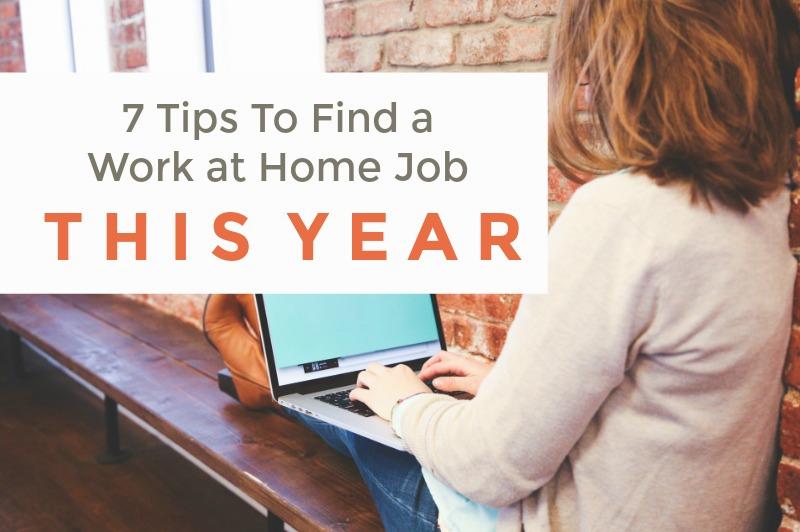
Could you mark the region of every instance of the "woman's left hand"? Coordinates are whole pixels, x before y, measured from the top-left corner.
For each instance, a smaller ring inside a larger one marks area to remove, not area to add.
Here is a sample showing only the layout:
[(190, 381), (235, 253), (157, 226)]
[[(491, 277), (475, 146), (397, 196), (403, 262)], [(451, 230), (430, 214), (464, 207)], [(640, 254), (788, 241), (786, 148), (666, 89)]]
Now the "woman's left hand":
[(363, 402), (380, 417), (386, 420), (390, 420), (393, 408), (398, 401), (419, 393), (433, 393), (417, 376), (412, 369), (404, 365), (399, 365), (389, 368), (376, 364), (372, 364), (359, 374), (356, 388), (350, 392), (350, 400)]

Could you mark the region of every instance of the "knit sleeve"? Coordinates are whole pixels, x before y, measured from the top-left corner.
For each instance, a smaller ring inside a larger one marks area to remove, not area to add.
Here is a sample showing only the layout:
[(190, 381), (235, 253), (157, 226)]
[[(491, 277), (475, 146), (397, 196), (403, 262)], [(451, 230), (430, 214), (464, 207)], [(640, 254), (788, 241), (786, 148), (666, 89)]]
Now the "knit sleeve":
[(439, 479), (475, 502), (501, 508), (528, 496), (551, 480), (612, 390), (622, 383), (633, 340), (645, 330), (654, 308), (656, 291), (653, 276), (655, 247), (617, 208), (594, 200), (581, 189), (568, 206), (551, 232), (549, 248), (549, 295), (524, 296), (500, 358), (472, 401), (459, 401), (439, 395), (425, 396), (408, 405), (402, 418), (402, 434), (411, 452)]

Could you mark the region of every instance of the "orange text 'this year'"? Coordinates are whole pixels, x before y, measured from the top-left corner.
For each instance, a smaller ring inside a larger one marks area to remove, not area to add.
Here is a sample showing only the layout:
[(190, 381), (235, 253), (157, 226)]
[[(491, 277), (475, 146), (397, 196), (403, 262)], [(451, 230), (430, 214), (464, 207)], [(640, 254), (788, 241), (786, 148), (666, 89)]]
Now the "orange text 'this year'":
[[(495, 250), (498, 257), (514, 261), (522, 260), (514, 245), (520, 231), (518, 219), (509, 213), (480, 213), (476, 247), (482, 261), (493, 260)], [(202, 229), (212, 232), (218, 242), (212, 249), (204, 251), (223, 261), (240, 261), (246, 258), (251, 248), (252, 230), (247, 226), (248, 216), (238, 212), (222, 212), (214, 218), (212, 227)], [(388, 221), (386, 212), (350, 213), (351, 229), (348, 237), (352, 261), (385, 261), (390, 259), (387, 251), (380, 245), (385, 241), (383, 227)], [(125, 224), (135, 227), (133, 231), (126, 232), (119, 229), (121, 214), (110, 212), (105, 214), (106, 223), (105, 258), (109, 261), (119, 260), (119, 250), (122, 245), (133, 245), (135, 260), (143, 261), (149, 259), (148, 236), (149, 231), (147, 213), (135, 213), (132, 217), (125, 214)], [(459, 258), (441, 216), (435, 212), (426, 214), (420, 221), (414, 240), (408, 242), (408, 254), (403, 258), (410, 261), (419, 261), (423, 256), (436, 254), (454, 262)], [(315, 260), (315, 243), (318, 238), (325, 238), (325, 225), (331, 213), (316, 213), (313, 218), (304, 220), (299, 213), (287, 213), (287, 229), (298, 236), (298, 256), (305, 261)], [(44, 222), (55, 225), (55, 255), (59, 261), (70, 261), (70, 235), (82, 229), (84, 218), (81, 212), (53, 212), (44, 214)], [(188, 213), (175, 213), (172, 230), (174, 234), (174, 249), (157, 251), (161, 253), (167, 252), (177, 261), (189, 260), (190, 254), (202, 251), (187, 249)]]

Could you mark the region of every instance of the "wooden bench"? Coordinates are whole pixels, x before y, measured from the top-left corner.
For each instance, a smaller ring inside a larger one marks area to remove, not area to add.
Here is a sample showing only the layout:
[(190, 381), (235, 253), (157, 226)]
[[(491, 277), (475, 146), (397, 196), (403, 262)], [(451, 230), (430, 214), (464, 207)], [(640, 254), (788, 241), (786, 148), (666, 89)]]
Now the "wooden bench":
[(299, 530), (376, 530), (382, 527), (374, 505), (353, 464), (327, 447), (320, 439), (298, 424), (274, 412), (253, 412), (245, 409), (217, 389), (216, 374), (223, 364), (194, 327), (158, 312), (145, 305), (117, 296), (1, 296), (0, 301), (0, 323), (6, 329), (5, 348), (18, 372), (23, 372), (22, 338), (45, 353), (63, 367), (105, 395), (106, 447), (99, 460), (106, 463), (125, 460), (118, 436), (117, 405), (122, 406), (168, 440), (184, 454), (202, 464), (236, 492), (267, 511), (267, 530), (283, 530), (284, 522)]

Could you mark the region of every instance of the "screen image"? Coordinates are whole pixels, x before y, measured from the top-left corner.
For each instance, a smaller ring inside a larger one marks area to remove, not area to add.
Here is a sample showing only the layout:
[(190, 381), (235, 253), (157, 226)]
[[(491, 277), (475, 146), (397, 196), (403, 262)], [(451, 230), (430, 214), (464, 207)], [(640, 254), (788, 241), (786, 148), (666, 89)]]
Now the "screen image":
[(425, 294), (375, 295), (341, 295), (285, 294), (275, 295), (263, 294), (264, 304), (272, 349), (280, 384), (286, 384), (359, 370), (372, 362), (389, 364), (431, 356), (440, 349), (437, 323), (430, 295)]

